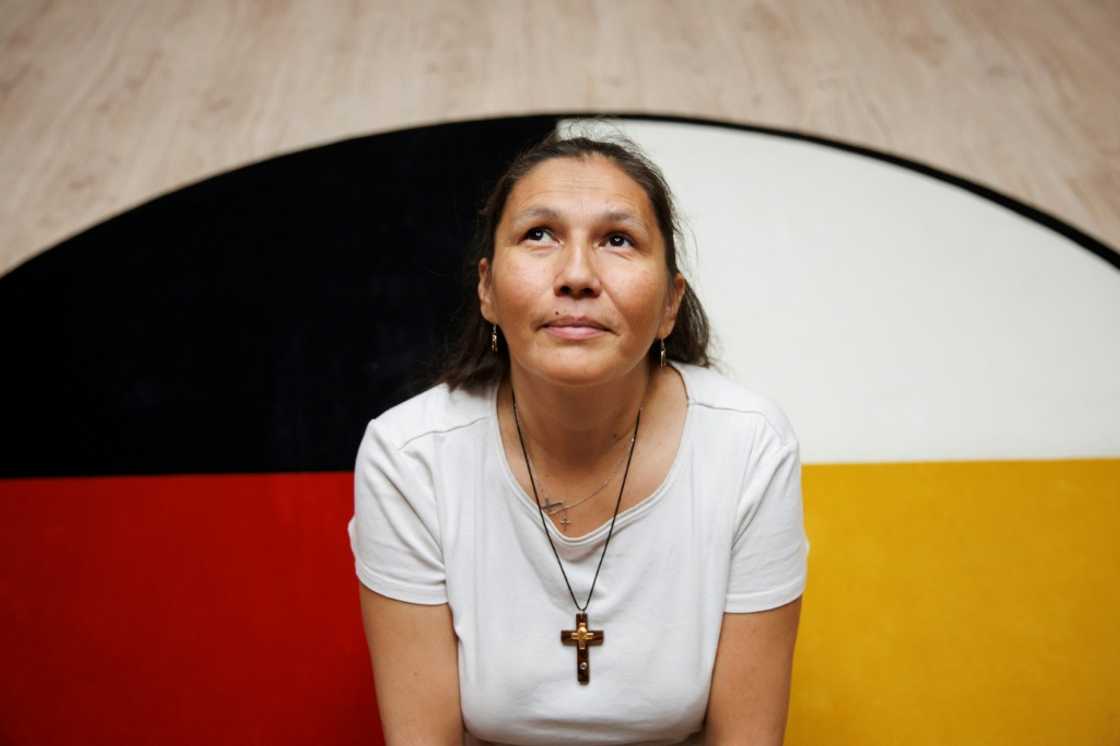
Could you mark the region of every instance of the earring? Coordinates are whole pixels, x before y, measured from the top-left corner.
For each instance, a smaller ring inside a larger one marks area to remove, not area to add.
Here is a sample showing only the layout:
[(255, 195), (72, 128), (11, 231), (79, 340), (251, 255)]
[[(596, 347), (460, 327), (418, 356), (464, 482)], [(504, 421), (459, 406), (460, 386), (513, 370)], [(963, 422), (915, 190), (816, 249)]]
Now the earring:
[(492, 324), (492, 330), (490, 340), (490, 348), (492, 352), (497, 353), (498, 351), (498, 343), (497, 326)]
[(663, 368), (666, 366), (666, 347), (664, 338), (660, 338), (660, 367)]

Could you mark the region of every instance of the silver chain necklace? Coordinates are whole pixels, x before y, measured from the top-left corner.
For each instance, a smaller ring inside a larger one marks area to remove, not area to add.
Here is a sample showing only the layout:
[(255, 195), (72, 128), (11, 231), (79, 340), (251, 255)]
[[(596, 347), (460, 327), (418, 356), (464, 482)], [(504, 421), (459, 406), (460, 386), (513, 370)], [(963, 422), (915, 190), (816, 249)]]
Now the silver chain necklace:
[[(551, 517), (559, 512), (560, 524), (564, 529), (571, 523), (568, 519), (568, 512), (585, 503), (600, 494), (615, 477), (629, 458), (628, 452), (624, 452), (603, 483), (582, 499), (570, 503), (560, 500), (555, 500), (541, 485), (540, 492), (544, 502), (540, 507)], [(632, 446), (635, 441), (635, 437), (631, 436), (630, 441)], [(530, 464), (534, 463), (526, 452)]]

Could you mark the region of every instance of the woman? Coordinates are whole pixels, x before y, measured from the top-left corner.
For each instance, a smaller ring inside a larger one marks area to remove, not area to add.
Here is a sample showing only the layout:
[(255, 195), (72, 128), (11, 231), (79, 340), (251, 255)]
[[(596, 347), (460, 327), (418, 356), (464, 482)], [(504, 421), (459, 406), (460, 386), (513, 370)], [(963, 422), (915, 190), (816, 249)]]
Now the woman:
[(366, 430), (356, 463), (356, 509), (349, 528), (384, 735), (388, 744), (560, 744), (653, 743), (781, 744), (808, 546), (802, 528), (798, 442), (776, 406), (708, 369), (707, 324), (702, 308), (677, 268), (677, 228), (670, 194), (658, 170), (627, 143), (552, 137), (519, 156), (503, 176), (480, 215), (471, 274), (478, 295), (441, 384), (379, 416)]

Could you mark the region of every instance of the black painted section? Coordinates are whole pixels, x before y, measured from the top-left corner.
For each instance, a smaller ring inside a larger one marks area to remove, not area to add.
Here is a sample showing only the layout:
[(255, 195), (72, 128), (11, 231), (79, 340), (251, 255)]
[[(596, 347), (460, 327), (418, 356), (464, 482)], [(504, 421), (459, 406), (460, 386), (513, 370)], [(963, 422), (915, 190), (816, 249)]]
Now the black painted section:
[(0, 279), (0, 318), (5, 318), (0, 477), (349, 470), (366, 421), (425, 386), (461, 297), (461, 267), (475, 212), (494, 179), (518, 150), (543, 137), (556, 123), (550, 116), (451, 124), (364, 137), (272, 159), (186, 187), (105, 222), (47, 251)]

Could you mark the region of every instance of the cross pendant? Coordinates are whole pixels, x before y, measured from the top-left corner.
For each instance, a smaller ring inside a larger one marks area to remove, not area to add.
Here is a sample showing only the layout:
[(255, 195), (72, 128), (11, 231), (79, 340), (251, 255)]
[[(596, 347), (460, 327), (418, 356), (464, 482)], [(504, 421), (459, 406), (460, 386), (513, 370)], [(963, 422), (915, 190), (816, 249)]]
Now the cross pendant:
[(604, 630), (589, 630), (588, 625), (588, 617), (586, 613), (581, 612), (576, 614), (576, 630), (561, 630), (561, 640), (563, 644), (577, 646), (577, 679), (580, 684), (588, 684), (590, 679), (589, 645), (602, 645), (604, 638)]

